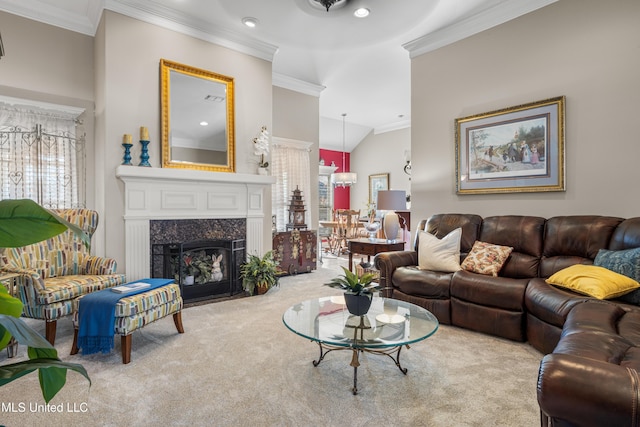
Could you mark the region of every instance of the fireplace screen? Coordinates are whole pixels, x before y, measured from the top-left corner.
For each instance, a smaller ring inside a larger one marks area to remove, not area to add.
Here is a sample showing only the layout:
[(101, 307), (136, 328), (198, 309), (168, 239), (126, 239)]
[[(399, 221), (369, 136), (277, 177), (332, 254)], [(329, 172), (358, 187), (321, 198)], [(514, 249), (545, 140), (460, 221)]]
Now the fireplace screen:
[(240, 271), (240, 265), (246, 260), (245, 240), (200, 240), (186, 243), (165, 243), (152, 245), (152, 267), (153, 277), (173, 278), (180, 286), (183, 298), (185, 302), (201, 300), (235, 295), (243, 291), (239, 275)]

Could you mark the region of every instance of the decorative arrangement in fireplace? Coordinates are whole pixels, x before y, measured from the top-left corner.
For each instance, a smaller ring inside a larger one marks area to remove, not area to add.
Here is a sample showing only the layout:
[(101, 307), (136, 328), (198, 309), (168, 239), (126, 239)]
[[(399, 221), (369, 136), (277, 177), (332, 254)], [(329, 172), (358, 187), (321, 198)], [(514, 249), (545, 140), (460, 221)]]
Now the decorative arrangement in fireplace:
[(246, 255), (245, 240), (202, 240), (178, 244), (152, 244), (152, 267), (153, 277), (173, 277), (180, 286), (183, 298), (185, 302), (215, 298), (234, 295), (243, 292), (240, 276), (240, 265), (244, 262)]

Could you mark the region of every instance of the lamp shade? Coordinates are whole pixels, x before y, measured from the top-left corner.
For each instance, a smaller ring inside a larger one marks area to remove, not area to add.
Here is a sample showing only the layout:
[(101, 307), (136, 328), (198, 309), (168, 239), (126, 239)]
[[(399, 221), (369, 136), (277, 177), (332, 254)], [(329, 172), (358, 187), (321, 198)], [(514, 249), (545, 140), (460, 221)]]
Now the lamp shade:
[(399, 190), (382, 190), (377, 193), (377, 209), (389, 211), (384, 215), (383, 227), (386, 239), (389, 241), (396, 241), (400, 227), (398, 215), (393, 211), (406, 209), (406, 192)]
[(377, 203), (376, 208), (379, 210), (406, 210), (406, 192), (401, 190), (380, 190), (377, 194)]
[(331, 175), (331, 179), (334, 186), (349, 187), (357, 182), (357, 177), (356, 173), (350, 172), (343, 172), (339, 173), (335, 173)]

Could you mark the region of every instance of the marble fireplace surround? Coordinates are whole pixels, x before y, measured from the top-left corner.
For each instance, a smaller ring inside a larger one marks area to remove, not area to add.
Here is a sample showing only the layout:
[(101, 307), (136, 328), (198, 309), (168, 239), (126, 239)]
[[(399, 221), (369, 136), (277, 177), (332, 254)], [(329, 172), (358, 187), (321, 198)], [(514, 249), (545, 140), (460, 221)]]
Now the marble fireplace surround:
[(125, 271), (128, 281), (136, 280), (150, 276), (151, 261), (150, 252), (150, 220), (185, 219), (227, 219), (242, 218), (246, 220), (246, 245), (247, 253), (262, 253), (265, 233), (265, 218), (271, 218), (271, 213), (265, 211), (265, 197), (270, 197), (270, 187), (275, 181), (275, 177), (249, 174), (211, 172), (181, 169), (155, 168), (121, 165), (116, 170), (116, 175), (124, 184), (125, 260)]

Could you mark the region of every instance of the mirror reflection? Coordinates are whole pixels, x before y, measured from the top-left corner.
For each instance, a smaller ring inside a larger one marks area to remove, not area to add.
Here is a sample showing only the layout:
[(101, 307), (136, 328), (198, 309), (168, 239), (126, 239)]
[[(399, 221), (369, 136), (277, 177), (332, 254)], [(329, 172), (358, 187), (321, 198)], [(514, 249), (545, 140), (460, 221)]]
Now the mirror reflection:
[(222, 75), (161, 59), (162, 111), (162, 147), (163, 167), (183, 168), (216, 171), (231, 172), (235, 170), (233, 105), (233, 79)]

